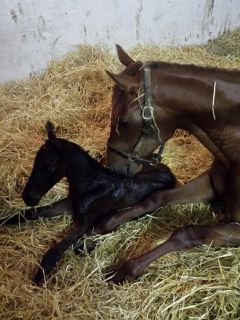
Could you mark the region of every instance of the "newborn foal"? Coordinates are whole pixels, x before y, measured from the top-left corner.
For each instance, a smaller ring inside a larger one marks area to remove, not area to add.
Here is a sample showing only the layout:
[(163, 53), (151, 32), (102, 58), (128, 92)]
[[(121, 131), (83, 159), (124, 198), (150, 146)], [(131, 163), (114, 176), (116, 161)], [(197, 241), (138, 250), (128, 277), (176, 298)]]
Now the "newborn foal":
[(103, 167), (76, 144), (56, 137), (53, 125), (48, 121), (46, 127), (48, 139), (37, 153), (31, 175), (22, 194), (23, 199), (28, 206), (35, 206), (46, 192), (64, 177), (66, 177), (69, 184), (69, 195), (67, 199), (69, 205), (70, 205), (74, 223), (73, 227), (66, 237), (55, 246), (47, 251), (42, 260), (41, 265), (34, 279), (35, 284), (41, 282), (44, 277), (44, 273), (47, 274), (52, 270), (60, 259), (67, 248), (78, 241), (84, 234), (92, 231), (95, 226), (97, 231), (99, 224), (101, 228), (112, 212), (132, 206), (155, 191), (175, 187), (175, 178), (168, 167), (161, 164), (158, 168), (148, 171), (140, 173), (133, 177), (127, 177), (109, 170)]

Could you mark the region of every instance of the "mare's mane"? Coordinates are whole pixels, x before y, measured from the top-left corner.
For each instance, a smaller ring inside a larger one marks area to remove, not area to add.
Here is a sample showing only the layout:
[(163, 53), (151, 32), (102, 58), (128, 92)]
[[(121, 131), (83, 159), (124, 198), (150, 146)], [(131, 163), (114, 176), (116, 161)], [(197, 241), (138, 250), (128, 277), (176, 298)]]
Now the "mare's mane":
[(188, 75), (192, 75), (198, 77), (204, 77), (212, 79), (221, 80), (228, 82), (236, 83), (240, 83), (240, 70), (236, 69), (228, 70), (228, 69), (213, 67), (208, 67), (198, 66), (193, 64), (189, 64), (169, 63), (161, 61), (148, 61), (144, 64), (139, 61), (130, 63), (123, 71), (123, 74), (126, 74), (132, 76), (136, 75), (143, 67), (147, 66), (154, 70), (159, 70), (164, 73), (181, 74), (187, 73)]
[(168, 63), (167, 62), (157, 61), (156, 61), (150, 61), (145, 64), (145, 66), (149, 66), (152, 69), (158, 69), (163, 71), (175, 73), (182, 72), (186, 72), (192, 74), (196, 76), (203, 76), (221, 79), (225, 81), (239, 82), (240, 84), (240, 71), (237, 69), (229, 70), (221, 68), (211, 67), (204, 67), (191, 64)]

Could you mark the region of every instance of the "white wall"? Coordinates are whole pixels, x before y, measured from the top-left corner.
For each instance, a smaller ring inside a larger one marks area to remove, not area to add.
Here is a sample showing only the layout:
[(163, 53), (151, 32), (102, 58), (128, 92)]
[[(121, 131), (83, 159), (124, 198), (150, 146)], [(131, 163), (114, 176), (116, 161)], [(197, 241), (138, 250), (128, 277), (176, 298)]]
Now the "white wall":
[(0, 0), (0, 82), (15, 79), (21, 79), (46, 68), (49, 60), (57, 58), (74, 49), (75, 45), (86, 43), (92, 44), (103, 43), (113, 50), (115, 42), (121, 44), (125, 49), (140, 43), (147, 43), (151, 42), (163, 45), (196, 44), (205, 43), (210, 39), (215, 38), (226, 30), (232, 30), (240, 25), (240, 0)]

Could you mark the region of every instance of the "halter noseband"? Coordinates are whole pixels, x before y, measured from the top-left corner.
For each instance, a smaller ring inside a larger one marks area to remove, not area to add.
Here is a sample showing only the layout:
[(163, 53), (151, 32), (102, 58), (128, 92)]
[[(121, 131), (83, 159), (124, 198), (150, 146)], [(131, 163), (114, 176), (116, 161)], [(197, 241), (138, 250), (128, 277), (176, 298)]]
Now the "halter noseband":
[[(163, 151), (164, 145), (161, 141), (159, 134), (159, 129), (156, 124), (154, 117), (154, 110), (151, 104), (151, 92), (152, 94), (151, 85), (151, 67), (144, 67), (144, 104), (141, 115), (142, 115), (144, 126), (141, 134), (131, 153), (129, 153), (119, 150), (112, 146), (108, 142), (108, 150), (115, 153), (121, 157), (140, 164), (146, 164), (156, 165), (159, 161), (161, 159), (161, 155)], [(158, 143), (160, 147), (158, 153), (152, 155), (150, 159), (141, 158), (138, 154), (140, 149), (143, 144), (150, 138), (154, 138)]]

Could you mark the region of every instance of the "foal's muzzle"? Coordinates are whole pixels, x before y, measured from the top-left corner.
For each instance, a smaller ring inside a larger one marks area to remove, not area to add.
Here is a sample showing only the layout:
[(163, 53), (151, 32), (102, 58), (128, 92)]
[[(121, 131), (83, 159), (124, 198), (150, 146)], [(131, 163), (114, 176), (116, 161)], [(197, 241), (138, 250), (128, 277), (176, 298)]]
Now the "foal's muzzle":
[(37, 195), (34, 193), (23, 191), (22, 196), (22, 197), (24, 201), (27, 206), (33, 206), (37, 205), (41, 198), (39, 195)]

